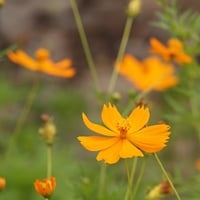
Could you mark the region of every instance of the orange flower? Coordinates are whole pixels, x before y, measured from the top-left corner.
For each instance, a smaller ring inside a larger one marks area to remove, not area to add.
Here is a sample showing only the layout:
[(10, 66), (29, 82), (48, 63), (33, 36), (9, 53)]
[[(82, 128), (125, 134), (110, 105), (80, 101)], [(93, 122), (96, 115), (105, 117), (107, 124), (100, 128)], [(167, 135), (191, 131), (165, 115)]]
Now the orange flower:
[(4, 190), (6, 186), (6, 181), (4, 177), (0, 177), (0, 191)]
[(151, 38), (150, 41), (151, 49), (149, 50), (153, 53), (158, 54), (163, 57), (164, 60), (167, 61), (171, 61), (171, 60), (175, 61), (180, 64), (185, 63), (191, 63), (192, 59), (191, 57), (184, 52), (184, 48), (182, 42), (179, 40), (175, 38), (168, 39), (167, 46), (165, 46), (155, 38)]
[(170, 134), (169, 130), (169, 126), (165, 124), (161, 124), (149, 126), (145, 126), (149, 120), (150, 115), (148, 107), (140, 106), (136, 107), (130, 114), (129, 116), (125, 118), (121, 116), (121, 115), (117, 109), (114, 105), (109, 104), (108, 106), (104, 105), (102, 110), (101, 117), (103, 122), (105, 126), (99, 125), (94, 123), (90, 121), (84, 113), (82, 115), (84, 124), (91, 130), (104, 136), (79, 136), (78, 139), (85, 148), (90, 151), (99, 151), (99, 152), (96, 158), (99, 161), (104, 159), (105, 163), (112, 164), (116, 163), (120, 158), (143, 157), (144, 155), (142, 151), (149, 153), (157, 152), (164, 148)]
[(49, 75), (57, 76), (67, 78), (73, 77), (75, 74), (75, 69), (74, 69), (71, 67), (72, 63), (70, 59), (65, 59), (61, 61), (57, 62), (52, 61), (50, 58), (50, 54), (48, 50), (46, 49), (38, 49), (35, 54), (35, 59), (32, 58), (23, 51), (21, 50), (17, 50), (16, 52), (10, 51), (7, 55), (10, 60), (15, 63), (29, 69), (30, 70), (35, 71), (39, 71), (45, 73)]
[(48, 198), (49, 198), (55, 189), (56, 185), (56, 181), (55, 177), (51, 177), (51, 178), (41, 180), (43, 181), (37, 180), (34, 182), (34, 185), (36, 192), (43, 196), (43, 197)]
[(172, 65), (161, 62), (158, 58), (154, 57), (150, 57), (143, 60), (142, 62), (138, 60), (134, 57), (130, 55), (125, 55), (121, 63), (120, 62), (119, 73), (124, 76), (125, 76), (128, 80), (132, 82), (138, 90), (145, 91), (153, 90), (162, 91), (177, 84), (178, 80), (176, 76), (175, 78), (174, 72), (174, 68)]

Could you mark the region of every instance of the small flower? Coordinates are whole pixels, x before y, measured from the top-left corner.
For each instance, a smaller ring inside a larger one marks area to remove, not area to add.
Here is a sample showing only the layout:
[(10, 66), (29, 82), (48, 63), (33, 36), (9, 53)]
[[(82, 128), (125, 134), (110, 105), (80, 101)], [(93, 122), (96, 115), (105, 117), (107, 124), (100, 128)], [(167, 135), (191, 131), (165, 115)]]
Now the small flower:
[(55, 177), (50, 177), (52, 178), (44, 179), (42, 181), (38, 180), (37, 179), (34, 183), (34, 187), (37, 193), (38, 193), (43, 196), (43, 197), (48, 198), (51, 196), (55, 189), (56, 185), (56, 181)]
[(150, 113), (148, 108), (143, 106), (138, 106), (131, 112), (129, 116), (125, 118), (121, 116), (121, 115), (117, 109), (114, 105), (109, 104), (108, 106), (104, 104), (102, 111), (101, 116), (104, 126), (96, 124), (90, 121), (84, 113), (82, 115), (84, 124), (91, 130), (103, 136), (79, 136), (78, 139), (83, 146), (85, 148), (90, 151), (99, 151), (99, 152), (96, 158), (99, 161), (104, 160), (105, 163), (112, 164), (116, 163), (121, 158), (143, 157), (144, 155), (142, 151), (149, 153), (157, 152), (163, 149), (169, 137), (169, 126), (165, 124), (161, 124), (149, 126), (146, 126), (147, 122), (149, 121)]
[(155, 90), (158, 91), (162, 91), (168, 88), (176, 85), (178, 81), (178, 79), (174, 74), (174, 68), (171, 64), (163, 63), (162, 61), (155, 57), (149, 57), (141, 61), (130, 55), (125, 55), (120, 64), (119, 71), (119, 73), (127, 78), (138, 90), (145, 91)]
[(61, 61), (57, 62), (52, 61), (50, 58), (50, 54), (48, 50), (46, 49), (38, 49), (35, 54), (35, 58), (36, 59), (32, 58), (23, 51), (21, 50), (17, 50), (16, 52), (10, 51), (7, 55), (9, 59), (13, 62), (26, 68), (33, 71), (37, 71), (42, 72), (46, 74), (61, 77), (66, 78), (70, 78), (74, 76), (75, 74), (75, 69), (71, 67), (72, 63), (70, 59), (65, 59)]
[(155, 38), (151, 38), (150, 41), (151, 49), (149, 50), (153, 53), (160, 55), (166, 61), (174, 61), (178, 63), (179, 64), (187, 63), (191, 63), (192, 62), (192, 58), (184, 52), (184, 48), (182, 42), (179, 40), (175, 38), (168, 39), (167, 46), (165, 46)]
[(6, 186), (6, 179), (4, 177), (0, 177), (0, 191), (4, 190)]
[(157, 185), (149, 191), (146, 197), (146, 199), (151, 200), (155, 200), (159, 199), (164, 196), (170, 194), (174, 193), (172, 191), (172, 189), (168, 181), (167, 180), (163, 180), (162, 182)]
[(47, 145), (52, 145), (54, 140), (54, 138), (56, 134), (56, 128), (53, 122), (53, 119), (49, 116), (45, 114), (44, 113), (41, 117), (43, 122), (43, 126), (39, 129), (39, 132), (42, 136), (44, 140)]

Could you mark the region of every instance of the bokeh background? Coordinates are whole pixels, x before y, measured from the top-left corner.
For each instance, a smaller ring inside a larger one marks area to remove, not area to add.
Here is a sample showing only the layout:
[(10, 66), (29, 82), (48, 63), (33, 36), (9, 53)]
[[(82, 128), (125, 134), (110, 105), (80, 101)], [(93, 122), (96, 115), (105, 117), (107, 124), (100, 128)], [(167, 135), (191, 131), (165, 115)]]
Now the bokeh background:
[[(5, 56), (1, 56), (0, 89), (0, 152), (2, 156), (0, 167), (0, 175), (7, 177), (7, 189), (0, 194), (4, 200), (40, 199), (33, 189), (33, 181), (37, 178), (43, 178), (46, 174), (46, 150), (38, 131), (41, 124), (40, 116), (44, 113), (52, 115), (57, 127), (57, 134), (54, 147), (54, 154), (53, 173), (57, 178), (58, 184), (54, 199), (80, 200), (85, 199), (89, 200), (95, 193), (90, 185), (97, 183), (98, 176), (95, 175), (99, 169), (99, 165), (95, 160), (95, 155), (85, 152), (76, 140), (76, 136), (88, 133), (81, 120), (81, 112), (87, 112), (91, 117), (98, 115), (101, 107), (97, 101), (91, 77), (81, 44), (69, 1), (65, 0), (6, 0), (4, 5), (0, 9), (0, 47), (1, 51), (15, 44), (33, 56), (35, 50), (41, 47), (49, 49), (54, 60), (59, 60), (69, 56), (73, 61), (73, 65), (77, 70), (77, 75), (71, 79), (63, 79), (34, 73), (9, 62)], [(101, 86), (105, 91), (107, 86), (120, 43), (126, 17), (125, 11), (128, 1), (122, 0), (79, 0), (78, 3), (83, 22), (100, 79)], [(149, 38), (155, 36), (164, 41), (169, 37), (168, 33), (150, 24), (156, 19), (155, 13), (159, 8), (155, 0), (143, 0), (142, 10), (140, 15), (135, 20), (126, 52), (133, 54), (139, 58), (143, 58), (148, 54)], [(199, 153), (195, 139), (180, 137), (176, 142), (171, 144), (172, 150), (167, 150), (164, 154), (166, 161), (170, 159), (169, 169), (174, 169), (180, 162), (181, 172), (177, 169), (176, 173), (183, 172), (186, 177), (190, 177), (194, 170), (193, 158)], [(29, 94), (31, 88), (34, 83), (36, 76), (40, 78), (40, 84), (31, 109), (22, 128), (13, 141), (11, 147), (8, 158), (4, 160), (4, 155), (13, 133)], [(109, 176), (113, 178), (108, 181), (110, 199), (122, 199), (126, 180), (123, 170), (118, 171), (116, 167), (112, 167)], [(200, 11), (200, 0), (178, 0), (180, 10), (191, 9)], [(117, 86), (117, 92), (127, 93), (126, 88), (131, 86), (123, 79), (119, 78), (120, 82)], [(149, 172), (146, 177), (154, 183), (159, 181), (160, 175)], [(143, 192), (147, 190), (148, 183), (144, 184)], [(157, 170), (152, 164), (151, 170)], [(117, 180), (119, 185), (114, 184)], [(93, 169), (88, 171), (88, 167)]]

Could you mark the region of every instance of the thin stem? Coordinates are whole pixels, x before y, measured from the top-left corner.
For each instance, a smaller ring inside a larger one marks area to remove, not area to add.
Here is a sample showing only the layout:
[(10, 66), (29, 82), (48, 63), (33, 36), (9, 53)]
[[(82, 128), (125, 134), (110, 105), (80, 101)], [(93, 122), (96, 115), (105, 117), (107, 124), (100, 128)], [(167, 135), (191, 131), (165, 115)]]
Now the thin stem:
[(108, 92), (109, 94), (112, 93), (113, 90), (115, 86), (117, 80), (119, 67), (119, 64), (122, 59), (125, 52), (125, 51), (129, 37), (131, 31), (132, 25), (134, 18), (135, 17), (132, 17), (128, 16), (126, 21), (124, 30), (120, 45), (118, 53), (115, 64), (113, 72), (111, 76), (110, 83), (109, 82)]
[(144, 157), (143, 161), (142, 166), (141, 166), (139, 175), (135, 184), (135, 186), (133, 192), (133, 199), (134, 199), (140, 184), (143, 176), (144, 175), (144, 171), (146, 164), (146, 160)]
[(27, 97), (27, 99), (22, 111), (20, 115), (14, 130), (12, 134), (8, 143), (8, 147), (6, 152), (5, 153), (5, 159), (7, 158), (10, 153), (12, 146), (18, 134), (21, 130), (25, 122), (31, 108), (34, 100), (36, 96), (38, 89), (39, 85), (39, 81), (36, 77), (36, 79), (33, 84), (29, 94)]
[(137, 162), (137, 157), (133, 159), (133, 162), (130, 174), (129, 172), (127, 173), (128, 181), (128, 185), (125, 196), (124, 200), (132, 199), (132, 188), (134, 175), (136, 170)]
[(82, 22), (78, 7), (76, 1), (77, 0), (70, 0), (71, 6), (73, 12), (77, 27), (81, 41), (84, 52), (86, 57), (91, 74), (91, 75), (93, 79), (96, 90), (99, 92), (100, 90), (99, 82), (98, 81), (97, 74), (95, 66), (91, 53), (87, 39)]
[(99, 198), (99, 200), (103, 199), (104, 190), (105, 186), (106, 172), (107, 165), (103, 163), (101, 166), (100, 172), (99, 183), (98, 200)]
[(154, 153), (154, 156), (163, 173), (167, 179), (170, 185), (174, 192), (177, 199), (180, 200), (181, 200), (181, 199), (174, 185), (173, 184), (173, 183), (170, 178), (161, 161), (156, 153)]
[(47, 178), (50, 178), (52, 174), (52, 145), (47, 145)]

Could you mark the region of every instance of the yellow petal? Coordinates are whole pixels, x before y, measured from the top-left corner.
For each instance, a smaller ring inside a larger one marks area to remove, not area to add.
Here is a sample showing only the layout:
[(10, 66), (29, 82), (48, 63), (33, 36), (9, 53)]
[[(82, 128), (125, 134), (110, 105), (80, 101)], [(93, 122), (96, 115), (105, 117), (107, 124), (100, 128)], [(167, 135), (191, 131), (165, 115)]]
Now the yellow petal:
[(21, 50), (16, 51), (15, 53), (11, 51), (7, 54), (9, 59), (15, 63), (20, 65), (24, 67), (34, 71), (38, 69), (38, 63), (29, 56), (24, 52)]
[(55, 63), (57, 68), (62, 69), (70, 68), (72, 65), (72, 61), (69, 59), (64, 59), (60, 61), (56, 63)]
[(83, 121), (88, 128), (93, 131), (100, 134), (108, 136), (115, 136), (118, 134), (102, 126), (91, 122), (84, 113), (82, 115)]
[(180, 52), (183, 50), (183, 45), (181, 41), (175, 38), (172, 38), (168, 40), (167, 44), (170, 50), (171, 49), (175, 49)]
[(125, 138), (122, 142), (122, 145), (120, 153), (120, 157), (123, 158), (129, 158), (137, 156), (143, 156), (143, 153), (131, 143), (126, 139)]
[(139, 106), (135, 108), (129, 116), (128, 119), (127, 119), (131, 126), (130, 130), (127, 132), (131, 134), (132, 133), (139, 130), (145, 126), (149, 120), (150, 114), (149, 109), (147, 107), (141, 106)]
[(120, 157), (119, 153), (121, 149), (122, 145), (122, 141), (118, 138), (118, 142), (117, 142), (108, 148), (99, 152), (96, 158), (99, 161), (104, 160), (104, 162), (109, 164), (113, 164), (119, 161)]
[(80, 136), (78, 137), (77, 137), (80, 142), (87, 150), (92, 151), (97, 151), (105, 149), (111, 146), (118, 141), (118, 138), (114, 137), (109, 137), (93, 136)]
[(117, 123), (123, 119), (121, 115), (115, 106), (112, 106), (110, 103), (108, 106), (104, 105), (103, 108), (101, 115), (102, 120), (105, 125), (110, 129), (115, 132), (118, 132), (117, 127)]
[(151, 153), (159, 151), (166, 146), (165, 145), (165, 144), (169, 138), (169, 133), (170, 135), (169, 128), (170, 128), (169, 126), (164, 124), (159, 124), (161, 125), (155, 125), (144, 128), (141, 130), (135, 133), (129, 135), (128, 138), (134, 145), (143, 151)]
[(168, 59), (168, 51), (167, 47), (166, 47), (159, 41), (155, 38), (151, 38), (150, 41), (151, 49), (149, 50), (153, 53), (156, 53), (161, 55), (162, 56), (166, 59)]

